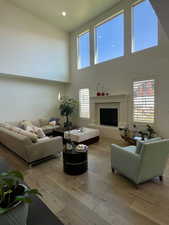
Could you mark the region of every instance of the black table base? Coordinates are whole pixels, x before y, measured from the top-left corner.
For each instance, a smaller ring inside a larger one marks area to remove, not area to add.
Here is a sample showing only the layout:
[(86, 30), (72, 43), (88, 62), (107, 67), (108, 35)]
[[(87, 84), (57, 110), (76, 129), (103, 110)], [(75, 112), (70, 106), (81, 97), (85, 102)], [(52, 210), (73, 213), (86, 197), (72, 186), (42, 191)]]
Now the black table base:
[(85, 152), (77, 152), (74, 150), (70, 151), (65, 151), (63, 154), (63, 160), (64, 172), (70, 175), (79, 175), (87, 171), (88, 167), (88, 160), (87, 151)]

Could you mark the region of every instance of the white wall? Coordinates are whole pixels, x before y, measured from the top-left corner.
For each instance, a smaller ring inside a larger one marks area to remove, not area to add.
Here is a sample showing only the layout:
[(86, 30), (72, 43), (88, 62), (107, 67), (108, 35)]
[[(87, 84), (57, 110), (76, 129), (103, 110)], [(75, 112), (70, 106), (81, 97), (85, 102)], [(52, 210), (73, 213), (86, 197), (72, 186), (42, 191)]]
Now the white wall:
[(11, 78), (12, 77), (7, 78), (6, 76), (1, 76), (0, 79), (0, 121), (16, 121), (20, 120), (27, 119), (33, 120), (39, 118), (55, 116), (59, 116), (58, 107), (58, 95), (60, 91), (63, 96), (64, 92), (64, 85), (52, 82), (40, 80), (31, 79)]
[(69, 81), (69, 38), (68, 34), (43, 21), (32, 15), (26, 11), (15, 6), (14, 4), (7, 0), (1, 0), (0, 3), (0, 74), (20, 75), (23, 76), (41, 78), (50, 80), (63, 81)]
[[(91, 95), (95, 95), (96, 91), (96, 86), (98, 82), (102, 83), (105, 87), (109, 89), (111, 94), (128, 94), (130, 99), (129, 106), (129, 123), (132, 123), (132, 104), (131, 100), (132, 88), (132, 81), (135, 79), (157, 78), (156, 79), (158, 83), (156, 111), (157, 113), (156, 122), (155, 126), (161, 135), (169, 138), (169, 105), (168, 101), (169, 95), (169, 42), (161, 26), (159, 24), (159, 46), (155, 48), (148, 49), (144, 51), (136, 53), (132, 55), (130, 52), (131, 46), (131, 40), (130, 42), (131, 34), (130, 28), (131, 26), (130, 22), (131, 17), (129, 4), (127, 2), (129, 1), (123, 1), (112, 9), (89, 24), (85, 25), (82, 29), (71, 35), (71, 81), (72, 83), (67, 90), (70, 95), (77, 97), (78, 95), (79, 88), (83, 88), (90, 87)], [(93, 32), (93, 26), (103, 19), (107, 17), (112, 15), (121, 9), (125, 9), (126, 23), (126, 31), (125, 44), (126, 52), (125, 56), (117, 59), (111, 60), (107, 62), (96, 65), (92, 62), (94, 61), (93, 50), (94, 49), (93, 42), (94, 35)], [(77, 70), (76, 45), (76, 34), (85, 30), (86, 28), (90, 28), (92, 30), (91, 35), (91, 66), (88, 68), (80, 70)], [(85, 120), (80, 120), (79, 123), (87, 124), (91, 121)]]

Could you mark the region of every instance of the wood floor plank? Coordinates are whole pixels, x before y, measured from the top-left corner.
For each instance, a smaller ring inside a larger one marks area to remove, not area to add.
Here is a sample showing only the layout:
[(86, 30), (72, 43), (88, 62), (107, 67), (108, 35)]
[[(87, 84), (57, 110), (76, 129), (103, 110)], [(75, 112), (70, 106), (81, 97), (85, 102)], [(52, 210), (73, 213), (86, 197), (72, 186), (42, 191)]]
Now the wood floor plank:
[(79, 176), (69, 176), (63, 172), (63, 164), (62, 159), (55, 159), (48, 161), (30, 169), (27, 166), (23, 161), (10, 152), (4, 147), (0, 145), (0, 157), (4, 157), (14, 168), (23, 172), (25, 176), (25, 180), (28, 185), (33, 188), (38, 188), (43, 195), (42, 199), (53, 212), (63, 221), (65, 225), (169, 225), (169, 162), (167, 166), (164, 177), (164, 183), (158, 182), (158, 180), (154, 182), (151, 181), (144, 184), (137, 190), (131, 182), (122, 176), (113, 174), (111, 171), (110, 152), (110, 146), (112, 142), (123, 146), (126, 144), (120, 140), (106, 139), (105, 138), (100, 140), (100, 142), (89, 147), (89, 167), (88, 172)]

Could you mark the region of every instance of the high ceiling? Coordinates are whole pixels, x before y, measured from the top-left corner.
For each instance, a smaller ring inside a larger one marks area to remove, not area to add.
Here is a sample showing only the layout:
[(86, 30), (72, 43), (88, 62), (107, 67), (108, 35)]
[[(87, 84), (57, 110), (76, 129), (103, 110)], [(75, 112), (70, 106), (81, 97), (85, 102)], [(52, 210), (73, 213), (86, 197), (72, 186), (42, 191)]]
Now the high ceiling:
[[(10, 0), (13, 2), (18, 6), (28, 10), (33, 14), (38, 16), (53, 24), (62, 29), (69, 32), (74, 30), (78, 28), (92, 19), (96, 17), (113, 6), (115, 4), (121, 0)], [(61, 15), (63, 11), (66, 11), (67, 15), (65, 17)]]

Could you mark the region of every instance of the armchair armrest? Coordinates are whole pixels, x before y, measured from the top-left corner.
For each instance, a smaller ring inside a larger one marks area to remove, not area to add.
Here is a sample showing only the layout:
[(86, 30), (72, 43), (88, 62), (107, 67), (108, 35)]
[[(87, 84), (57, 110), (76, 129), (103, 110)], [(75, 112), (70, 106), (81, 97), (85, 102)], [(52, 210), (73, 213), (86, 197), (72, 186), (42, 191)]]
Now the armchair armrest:
[(117, 145), (113, 144), (111, 146), (111, 162), (112, 168), (116, 169), (120, 172), (133, 180), (134, 180), (138, 172), (138, 169), (140, 164), (140, 160), (141, 158), (139, 154), (135, 153), (132, 152)]

